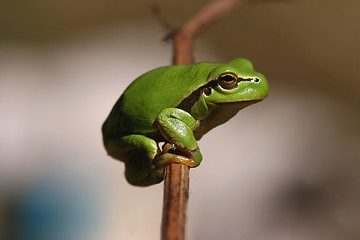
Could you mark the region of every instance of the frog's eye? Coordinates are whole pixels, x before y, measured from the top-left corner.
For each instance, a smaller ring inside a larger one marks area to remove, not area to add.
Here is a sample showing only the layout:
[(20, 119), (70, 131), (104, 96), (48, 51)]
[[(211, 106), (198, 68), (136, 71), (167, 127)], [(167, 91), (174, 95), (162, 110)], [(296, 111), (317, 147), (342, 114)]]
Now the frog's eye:
[(229, 72), (221, 74), (218, 78), (218, 82), (221, 87), (225, 89), (232, 89), (236, 87), (237, 85), (237, 76), (233, 73)]

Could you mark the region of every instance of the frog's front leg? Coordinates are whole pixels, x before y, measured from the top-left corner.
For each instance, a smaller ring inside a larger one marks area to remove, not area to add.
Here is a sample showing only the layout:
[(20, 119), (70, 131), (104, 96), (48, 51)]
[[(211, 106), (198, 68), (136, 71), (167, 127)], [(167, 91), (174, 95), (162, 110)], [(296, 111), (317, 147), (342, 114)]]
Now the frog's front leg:
[(105, 144), (108, 154), (115, 158), (125, 162), (125, 176), (128, 182), (133, 185), (142, 186), (146, 186), (158, 183), (162, 181), (164, 177), (164, 173), (163, 169), (155, 167), (153, 160), (160, 151), (158, 146), (156, 142), (152, 139), (142, 135), (134, 134), (120, 134), (107, 139)]
[(167, 108), (162, 110), (156, 119), (156, 123), (159, 130), (164, 137), (169, 143), (165, 144), (163, 151), (163, 154), (159, 155), (156, 160), (156, 166), (160, 168), (171, 163), (179, 163), (184, 164), (190, 167), (195, 167), (199, 165), (202, 159), (202, 156), (192, 130), (198, 125), (198, 121), (192, 117), (189, 113), (181, 109), (175, 108)]

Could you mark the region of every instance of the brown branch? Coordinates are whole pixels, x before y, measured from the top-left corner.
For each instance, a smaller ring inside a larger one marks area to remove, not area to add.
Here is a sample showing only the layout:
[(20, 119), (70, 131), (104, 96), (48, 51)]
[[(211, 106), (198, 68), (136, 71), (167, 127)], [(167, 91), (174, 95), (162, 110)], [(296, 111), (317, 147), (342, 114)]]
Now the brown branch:
[(165, 168), (166, 173), (164, 185), (163, 211), (161, 233), (161, 240), (181, 240), (185, 239), (185, 234), (186, 212), (187, 205), (189, 192), (189, 167), (185, 165), (179, 164), (171, 164)]
[[(158, 8), (153, 8), (153, 12), (160, 22), (166, 29), (170, 29), (172, 32), (170, 36), (173, 40), (173, 48), (174, 54), (173, 65), (184, 65), (194, 63), (193, 51), (194, 49), (194, 42), (193, 42), (197, 35), (204, 31), (212, 24), (218, 20), (238, 4), (246, 1), (244, 0), (214, 0), (207, 5), (202, 9), (182, 27), (178, 30), (171, 26), (161, 13)], [(179, 164), (171, 164), (165, 168), (164, 197), (161, 236), (161, 240), (181, 240), (185, 239), (185, 234), (186, 212), (189, 190), (189, 167)]]
[[(160, 22), (170, 33), (166, 38), (173, 40), (173, 52), (174, 56), (173, 65), (185, 65), (194, 63), (194, 39), (236, 6), (248, 2), (265, 2), (269, 0), (214, 0), (205, 6), (191, 19), (178, 29), (171, 25), (161, 13), (157, 7), (152, 8), (154, 14)], [(161, 240), (181, 240), (185, 239), (185, 233), (186, 211), (189, 192), (189, 167), (179, 164), (171, 164), (165, 168), (164, 197), (161, 236)], [(307, 0), (276, 0), (279, 1), (309, 1)]]

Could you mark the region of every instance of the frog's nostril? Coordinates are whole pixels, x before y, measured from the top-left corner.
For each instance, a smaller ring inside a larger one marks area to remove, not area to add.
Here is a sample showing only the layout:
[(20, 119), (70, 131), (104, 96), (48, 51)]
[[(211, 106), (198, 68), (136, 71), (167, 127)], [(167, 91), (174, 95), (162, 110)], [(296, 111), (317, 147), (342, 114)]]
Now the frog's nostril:
[(258, 83), (260, 82), (260, 79), (255, 77), (251, 78), (248, 78), (244, 79), (240, 78), (239, 77), (238, 82), (243, 81), (248, 81)]

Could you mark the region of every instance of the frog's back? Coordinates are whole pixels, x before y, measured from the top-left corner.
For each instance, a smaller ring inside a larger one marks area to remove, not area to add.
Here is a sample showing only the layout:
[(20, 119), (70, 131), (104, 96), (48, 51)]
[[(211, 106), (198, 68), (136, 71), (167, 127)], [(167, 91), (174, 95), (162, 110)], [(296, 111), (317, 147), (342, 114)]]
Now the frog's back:
[(209, 70), (213, 68), (217, 64), (207, 63), (197, 63), (197, 64), (182, 66), (167, 66), (155, 69), (144, 74), (132, 82), (124, 92), (114, 107), (107, 120), (108, 128), (124, 132), (143, 133), (150, 133), (156, 131), (155, 120), (157, 116), (164, 108), (175, 107), (187, 96), (191, 94), (193, 90), (198, 88), (206, 83)]

